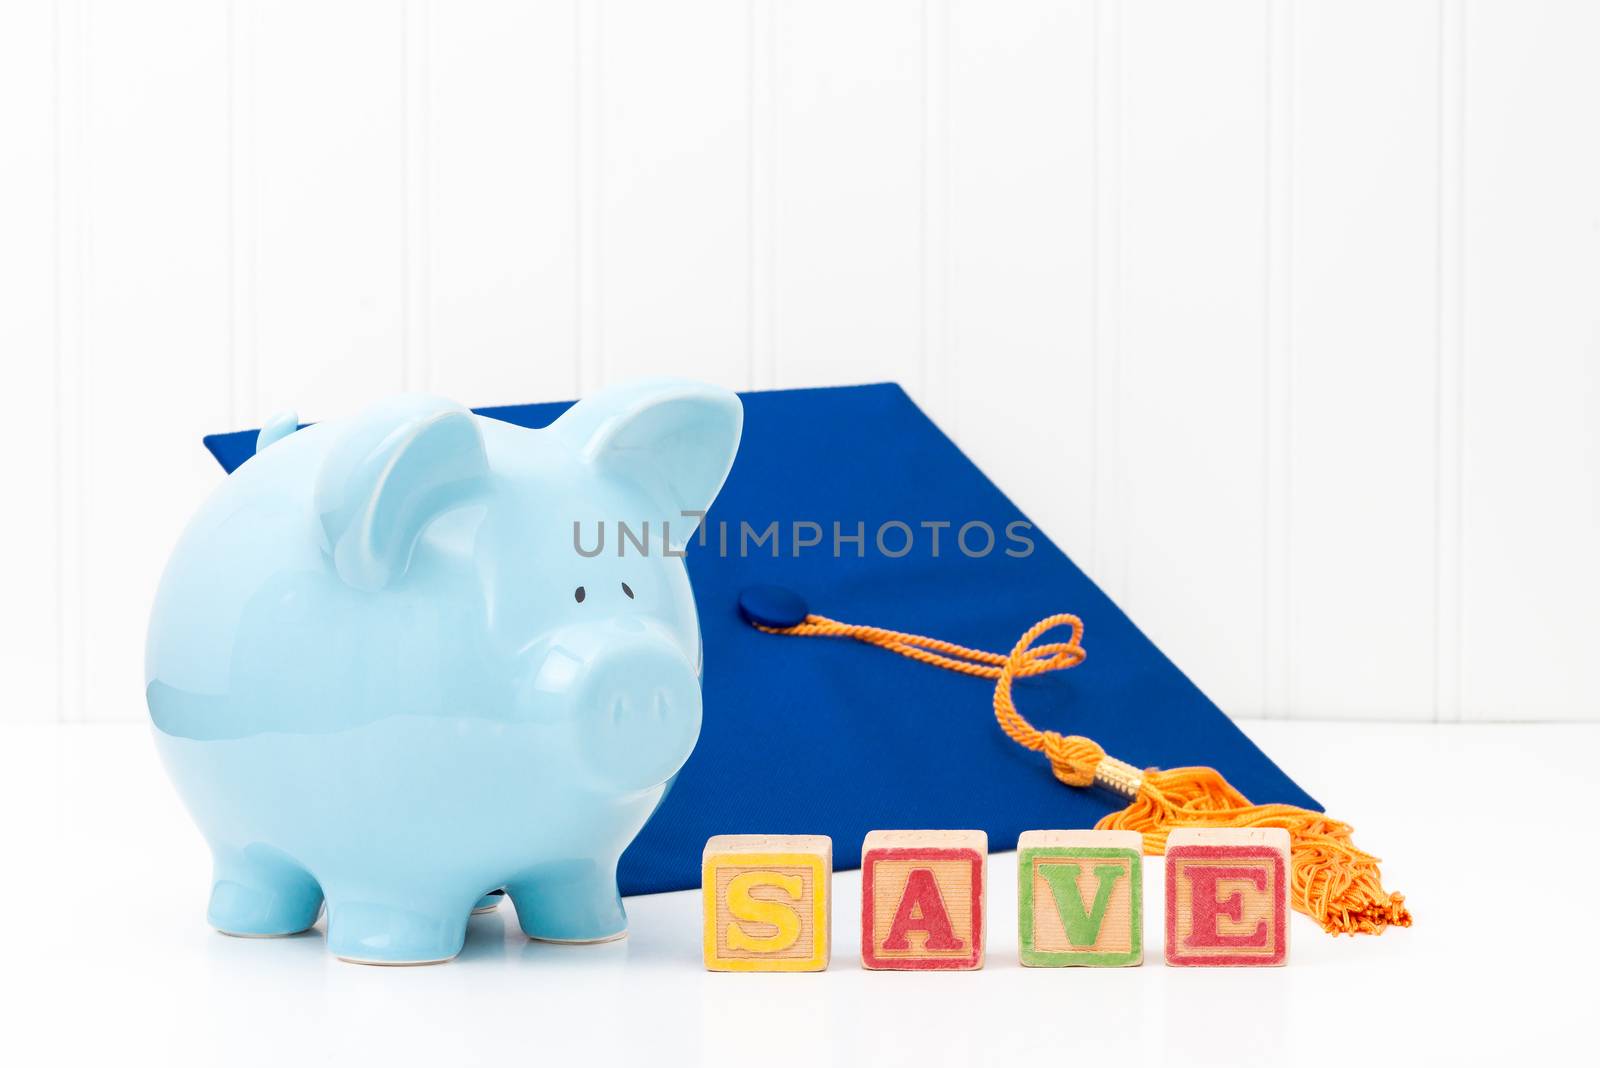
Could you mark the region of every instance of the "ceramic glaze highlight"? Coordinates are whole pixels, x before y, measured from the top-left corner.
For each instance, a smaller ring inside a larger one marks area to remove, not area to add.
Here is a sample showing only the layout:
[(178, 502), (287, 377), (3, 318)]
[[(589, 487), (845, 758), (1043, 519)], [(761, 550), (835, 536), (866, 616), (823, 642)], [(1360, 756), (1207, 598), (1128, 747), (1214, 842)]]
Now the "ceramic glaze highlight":
[[(606, 941), (626, 932), (614, 871), (619, 857), (655, 809), (694, 746), (700, 728), (699, 631), (685, 567), (662, 543), (681, 549), (722, 485), (739, 442), (742, 408), (732, 392), (685, 382), (651, 381), (605, 391), (581, 402), (545, 431), (529, 430), (477, 416), (445, 399), (411, 395), (386, 400), (358, 416), (292, 431), (293, 418), (273, 420), (260, 448), (203, 505), (173, 552), (154, 604), (147, 648), (147, 698), (162, 758), (215, 856), (209, 922), (230, 935), (277, 936), (310, 928), (326, 898), (329, 949), (346, 960), (396, 964), (447, 960), (461, 950), (468, 916), (488, 892), (505, 887), (528, 936), (561, 941)], [(648, 553), (616, 546), (616, 524), (650, 532)], [(574, 522), (582, 525), (585, 549), (606, 526), (606, 551), (588, 558), (574, 547)]]

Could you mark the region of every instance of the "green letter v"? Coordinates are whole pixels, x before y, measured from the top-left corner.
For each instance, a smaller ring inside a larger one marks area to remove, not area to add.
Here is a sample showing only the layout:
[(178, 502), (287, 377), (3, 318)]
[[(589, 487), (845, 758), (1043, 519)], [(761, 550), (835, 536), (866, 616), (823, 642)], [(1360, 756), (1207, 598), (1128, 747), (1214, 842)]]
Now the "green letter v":
[(1092, 909), (1085, 909), (1077, 882), (1081, 869), (1079, 864), (1050, 863), (1041, 865), (1038, 870), (1052, 890), (1057, 911), (1068, 939), (1074, 947), (1085, 948), (1093, 946), (1097, 940), (1115, 882), (1124, 875), (1125, 869), (1121, 864), (1098, 865), (1093, 870), (1097, 885)]

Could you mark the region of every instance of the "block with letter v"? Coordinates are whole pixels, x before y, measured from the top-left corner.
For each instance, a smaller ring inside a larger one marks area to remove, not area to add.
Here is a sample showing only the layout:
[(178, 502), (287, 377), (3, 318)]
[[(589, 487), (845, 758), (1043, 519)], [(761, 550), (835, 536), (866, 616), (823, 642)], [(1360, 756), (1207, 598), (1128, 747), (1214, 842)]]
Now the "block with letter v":
[(1018, 845), (1019, 956), (1023, 965), (1037, 967), (1091, 966), (1114, 967), (1139, 965), (1143, 958), (1142, 836), (1134, 831), (1024, 831)]

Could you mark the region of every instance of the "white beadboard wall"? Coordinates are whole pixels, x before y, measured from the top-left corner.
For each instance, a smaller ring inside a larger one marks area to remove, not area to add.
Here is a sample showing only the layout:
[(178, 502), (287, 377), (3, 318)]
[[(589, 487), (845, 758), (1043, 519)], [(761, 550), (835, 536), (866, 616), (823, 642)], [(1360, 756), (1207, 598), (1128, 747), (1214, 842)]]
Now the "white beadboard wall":
[(0, 363), (11, 400), (0, 443), (11, 502), (0, 545), (11, 564), (0, 636), (6, 719), (92, 721), (141, 717), (143, 623), (163, 559), (190, 512), (219, 476), (197, 438), (289, 408), (322, 419), (401, 387), (435, 390), (475, 404), (568, 397), (635, 374), (673, 371), (743, 388), (897, 379), (1233, 715), (1461, 720), (1600, 718), (1600, 676), (1590, 655), (1600, 564), (1600, 6), (1583, 0), (416, 0), (65, 0), (0, 6)]

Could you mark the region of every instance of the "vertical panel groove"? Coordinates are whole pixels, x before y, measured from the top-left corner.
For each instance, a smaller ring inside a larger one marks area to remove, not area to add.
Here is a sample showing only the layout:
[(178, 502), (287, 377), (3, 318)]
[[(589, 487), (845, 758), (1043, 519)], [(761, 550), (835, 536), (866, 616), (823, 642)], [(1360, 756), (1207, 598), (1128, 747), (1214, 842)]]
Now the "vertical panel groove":
[(224, 264), (227, 305), (225, 310), (226, 336), (226, 411), (230, 430), (241, 426), (238, 398), (237, 305), (235, 294), (237, 283), (237, 254), (236, 199), (237, 165), (235, 157), (235, 140), (237, 101), (237, 50), (235, 41), (238, 24), (238, 0), (226, 0), (223, 13), (225, 33), (224, 47), (225, 95), (224, 165), (225, 185), (224, 195), (226, 231), (224, 237), (226, 259)]
[(62, 551), (67, 542), (64, 499), (65, 477), (63, 429), (66, 425), (63, 316), (63, 278), (65, 263), (63, 252), (63, 201), (62, 160), (64, 137), (63, 46), (63, 0), (57, 0), (52, 21), (52, 218), (54, 267), (51, 328), (52, 332), (53, 390), (52, 405), (55, 417), (53, 516), (57, 549), (54, 564), (54, 595), (58, 608), (55, 637), (57, 678), (55, 715), (58, 721), (67, 721), (66, 590), (66, 566)]
[(602, 85), (600, 32), (601, 0), (588, 3), (576, 0), (576, 32), (575, 139), (574, 158), (576, 170), (576, 338), (577, 381), (582, 395), (606, 383), (603, 350), (599, 252), (599, 185), (600, 93)]
[(1461, 0), (1440, 0), (1438, 192), (1438, 281), (1437, 285), (1438, 339), (1436, 355), (1436, 479), (1435, 720), (1452, 721), (1462, 719), (1462, 585), (1463, 518), (1462, 499), (1464, 435), (1464, 220), (1465, 6)]
[(1263, 380), (1263, 659), (1261, 715), (1272, 717), (1295, 714), (1290, 705), (1293, 666), (1290, 658), (1292, 618), (1290, 500), (1292, 485), (1292, 259), (1294, 100), (1294, 2), (1265, 4), (1267, 42), (1266, 97), (1266, 170)]
[(949, 151), (948, 99), (949, 0), (923, 0), (922, 9), (922, 215), (921, 219), (920, 352), (923, 399), (948, 432), (956, 433), (956, 406), (951, 403), (948, 331), (949, 249), (948, 181)]
[(429, 389), (431, 377), (431, 161), (430, 0), (407, 0), (402, 9), (401, 164), (402, 206), (401, 232), (402, 290), (401, 380), (404, 390)]
[(258, 419), (259, 383), (255, 325), (256, 239), (254, 144), (254, 38), (250, 7), (239, 0), (230, 0), (226, 13), (227, 35), (227, 183), (226, 198), (228, 367), (230, 427), (246, 426)]
[(52, 150), (51, 165), (53, 260), (52, 310), (51, 314), (52, 378), (55, 439), (53, 446), (54, 467), (52, 513), (57, 550), (54, 561), (53, 594), (58, 607), (54, 639), (56, 655), (56, 720), (67, 721), (66, 675), (65, 566), (61, 549), (65, 545), (64, 470), (62, 429), (65, 425), (62, 316), (64, 259), (62, 254), (63, 216), (62, 162), (63, 130), (62, 52), (63, 48), (63, 0), (57, 0), (52, 18)]
[(1121, 175), (1122, 131), (1120, 9), (1116, 0), (1096, 0), (1094, 5), (1093, 166), (1093, 213), (1092, 390), (1091, 480), (1089, 560), (1094, 577), (1116, 595), (1125, 589), (1126, 553), (1117, 534), (1120, 474), (1118, 373), (1122, 306), (1122, 198)]
[(775, 209), (773, 153), (776, 31), (772, 0), (750, 0), (748, 7), (748, 141), (747, 208), (749, 217), (748, 276), (748, 385), (753, 388), (772, 388), (777, 382), (775, 320), (773, 303), (775, 264), (773, 213)]
[(53, 217), (56, 263), (52, 319), (55, 377), (54, 381), (56, 481), (55, 522), (57, 537), (56, 577), (58, 670), (57, 717), (63, 722), (79, 722), (85, 719), (84, 698), (86, 670), (84, 623), (88, 598), (85, 575), (84, 521), (88, 500), (84, 456), (85, 303), (89, 254), (85, 164), (88, 12), (83, 0), (60, 0), (54, 16), (54, 190)]

